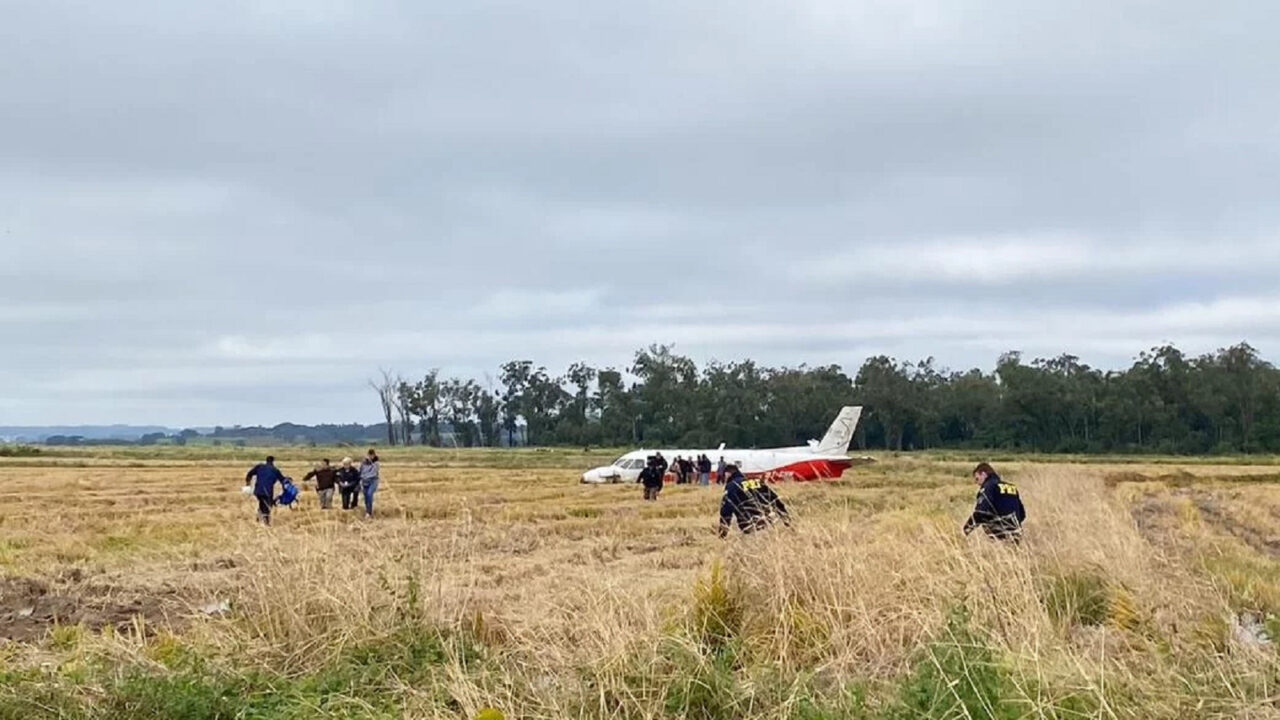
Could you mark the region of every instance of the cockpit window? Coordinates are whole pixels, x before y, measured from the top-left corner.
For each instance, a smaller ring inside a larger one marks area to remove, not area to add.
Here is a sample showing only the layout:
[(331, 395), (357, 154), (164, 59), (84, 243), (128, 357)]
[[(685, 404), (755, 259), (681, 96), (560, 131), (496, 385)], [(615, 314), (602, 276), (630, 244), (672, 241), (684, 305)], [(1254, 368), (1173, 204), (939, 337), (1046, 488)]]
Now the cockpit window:
[(642, 467), (645, 462), (641, 459), (636, 458), (632, 459), (621, 458), (613, 464), (622, 469), (637, 469)]

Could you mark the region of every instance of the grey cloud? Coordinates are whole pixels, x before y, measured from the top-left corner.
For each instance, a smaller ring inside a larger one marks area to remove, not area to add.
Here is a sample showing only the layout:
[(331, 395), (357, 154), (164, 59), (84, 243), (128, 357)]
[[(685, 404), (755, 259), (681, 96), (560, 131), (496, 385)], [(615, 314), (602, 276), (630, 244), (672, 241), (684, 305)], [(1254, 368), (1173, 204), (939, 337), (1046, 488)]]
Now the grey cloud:
[[(795, 2), (603, 4), (551, 2), (536, 5), (244, 0), (213, 7), (147, 3), (12, 2), (0, 30), (0, 334), (0, 412), (9, 423), (100, 421), (212, 423), (373, 419), (362, 381), (380, 366), (480, 374), (509, 358), (625, 364), (635, 346), (672, 341), (700, 358), (751, 356), (770, 362), (838, 362), (853, 370), (869, 352), (934, 356), (951, 365), (989, 364), (1000, 350), (1077, 351), (1094, 363), (1117, 364), (1149, 343), (1172, 339), (1198, 351), (1247, 337), (1265, 351), (1280, 349), (1272, 330), (1280, 206), (1280, 94), (1274, 88), (1276, 8), (1264, 3), (1050, 3), (1015, 7), (984, 2)], [(1055, 237), (1083, 247), (1054, 252)]]

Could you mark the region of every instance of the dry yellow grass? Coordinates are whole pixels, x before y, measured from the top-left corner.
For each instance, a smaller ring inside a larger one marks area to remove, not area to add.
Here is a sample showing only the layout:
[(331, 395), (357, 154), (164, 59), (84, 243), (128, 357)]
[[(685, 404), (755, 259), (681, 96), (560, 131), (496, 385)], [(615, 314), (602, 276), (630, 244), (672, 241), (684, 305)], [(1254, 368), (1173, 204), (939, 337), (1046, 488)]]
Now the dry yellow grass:
[[(29, 669), (56, 667), (56, 684), (73, 697), (116, 698), (120, 668), (135, 667), (158, 677), (185, 671), (174, 657), (201, 657), (200, 674), (276, 672), (300, 705), (248, 717), (467, 717), (491, 705), (516, 718), (1084, 717), (1118, 718), (1277, 717), (1277, 650), (1263, 638), (1269, 618), (1280, 611), (1280, 533), (1272, 529), (1280, 509), (1274, 468), (1197, 464), (1184, 476), (1167, 464), (1092, 465), (1010, 462), (999, 469), (1021, 486), (1030, 514), (1027, 542), (1015, 549), (957, 533), (972, 498), (965, 461), (904, 457), (853, 470), (839, 483), (779, 486), (798, 519), (795, 529), (720, 541), (712, 533), (719, 494), (715, 488), (668, 487), (657, 504), (642, 503), (636, 486), (582, 486), (574, 482), (586, 456), (532, 453), (523, 468), (495, 453), (400, 454), (387, 459), (374, 522), (337, 509), (322, 512), (309, 492), (298, 510), (280, 510), (271, 529), (254, 525), (252, 501), (238, 492), (244, 461), (86, 457), (13, 461), (0, 467), (0, 634), (15, 639), (0, 656), (13, 681), (0, 694), (16, 704), (36, 693)], [(401, 641), (406, 627), (449, 638), (419, 675), (409, 665), (376, 680), (388, 703), (340, 688), (318, 690), (302, 681), (377, 645)], [(40, 592), (83, 630), (72, 631), (17, 611)], [(122, 703), (86, 717), (131, 717), (145, 705)], [(285, 470), (301, 476), (303, 454), (280, 453)], [(55, 709), (47, 717), (73, 717), (51, 701), (11, 707)], [(224, 600), (232, 612), (208, 616), (199, 607)]]

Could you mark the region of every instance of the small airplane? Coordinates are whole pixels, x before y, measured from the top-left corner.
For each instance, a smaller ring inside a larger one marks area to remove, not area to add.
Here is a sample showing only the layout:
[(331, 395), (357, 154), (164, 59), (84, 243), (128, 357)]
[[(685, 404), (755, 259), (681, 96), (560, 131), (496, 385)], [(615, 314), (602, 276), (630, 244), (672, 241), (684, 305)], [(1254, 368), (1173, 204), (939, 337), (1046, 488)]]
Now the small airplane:
[(804, 446), (764, 449), (726, 449), (723, 443), (715, 450), (677, 449), (634, 450), (623, 455), (609, 465), (590, 469), (582, 474), (580, 482), (594, 484), (636, 482), (649, 456), (660, 452), (669, 462), (676, 457), (691, 458), (702, 455), (712, 458), (713, 468), (719, 459), (738, 464), (744, 475), (773, 481), (782, 480), (813, 480), (837, 478), (857, 461), (847, 455), (861, 412), (862, 406), (844, 406), (820, 442), (812, 439)]

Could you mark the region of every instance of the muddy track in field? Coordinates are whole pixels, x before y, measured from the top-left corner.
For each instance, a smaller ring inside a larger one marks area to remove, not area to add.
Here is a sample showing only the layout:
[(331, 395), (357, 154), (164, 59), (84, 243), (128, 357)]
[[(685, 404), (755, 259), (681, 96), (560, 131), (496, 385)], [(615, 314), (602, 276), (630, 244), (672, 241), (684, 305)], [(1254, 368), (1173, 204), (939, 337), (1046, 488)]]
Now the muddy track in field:
[(1203, 522), (1215, 530), (1238, 539), (1253, 549), (1271, 557), (1280, 558), (1280, 536), (1274, 536), (1250, 524), (1241, 522), (1215, 495), (1212, 487), (1196, 488), (1175, 485), (1166, 488), (1165, 492), (1148, 492), (1134, 502), (1128, 510), (1140, 534), (1154, 545), (1166, 546), (1171, 542), (1177, 521), (1178, 511), (1172, 502), (1176, 499), (1188, 499)]
[(1273, 557), (1280, 557), (1280, 538), (1267, 536), (1257, 528), (1240, 522), (1211, 495), (1207, 492), (1182, 490), (1177, 494), (1189, 497), (1202, 518), (1213, 527), (1242, 541), (1254, 549)]
[(158, 625), (174, 627), (186, 606), (176, 588), (156, 588), (144, 593), (137, 590), (115, 587), (107, 583), (88, 582), (77, 574), (54, 581), (20, 576), (0, 577), (0, 639), (18, 641), (40, 640), (54, 625), (69, 626), (82, 625), (93, 631), (108, 627), (123, 631), (139, 622), (144, 633), (150, 633)]
[(1158, 541), (1166, 532), (1163, 526), (1165, 519), (1173, 515), (1172, 508), (1168, 507), (1168, 503), (1160, 498), (1149, 495), (1145, 495), (1129, 507), (1130, 516), (1142, 537), (1152, 544), (1163, 544)]

